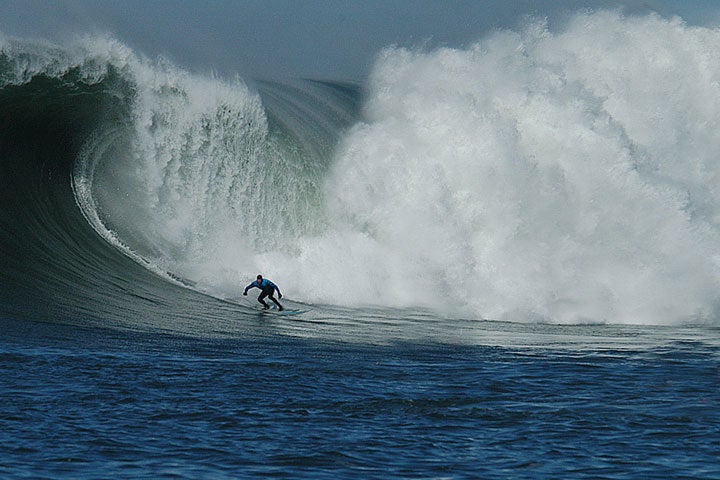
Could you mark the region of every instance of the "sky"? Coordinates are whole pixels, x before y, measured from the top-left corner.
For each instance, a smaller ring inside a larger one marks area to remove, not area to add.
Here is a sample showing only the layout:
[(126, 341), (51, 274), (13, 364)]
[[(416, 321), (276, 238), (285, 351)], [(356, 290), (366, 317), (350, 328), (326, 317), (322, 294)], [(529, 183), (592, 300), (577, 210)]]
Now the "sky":
[(664, 16), (680, 15), (689, 23), (707, 24), (717, 20), (718, 0), (499, 0), (91, 0), (0, 0), (0, 32), (6, 36), (28, 38), (43, 38), (61, 43), (74, 35), (101, 34), (110, 35), (150, 58), (162, 56), (191, 71), (212, 72), (227, 77), (236, 75), (258, 79), (306, 78), (361, 81), (369, 72), (377, 53), (389, 45), (431, 48), (437, 46), (463, 47), (498, 29), (517, 28), (529, 18), (546, 18), (551, 28), (560, 26), (570, 13), (581, 10), (624, 7), (630, 14), (653, 10)]

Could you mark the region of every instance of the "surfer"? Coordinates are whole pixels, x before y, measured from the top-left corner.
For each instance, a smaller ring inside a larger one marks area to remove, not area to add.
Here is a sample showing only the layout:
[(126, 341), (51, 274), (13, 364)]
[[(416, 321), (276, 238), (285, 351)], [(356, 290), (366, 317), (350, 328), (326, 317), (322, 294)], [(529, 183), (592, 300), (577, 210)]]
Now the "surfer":
[(283, 311), (284, 309), (282, 305), (274, 298), (273, 294), (276, 289), (279, 297), (282, 300), (282, 295), (278, 287), (274, 283), (267, 279), (263, 279), (262, 275), (258, 275), (257, 280), (253, 282), (245, 288), (243, 295), (247, 297), (247, 291), (252, 288), (258, 287), (261, 291), (257, 301), (262, 304), (264, 309), (266, 310), (270, 308), (268, 304), (264, 300), (265, 297), (269, 297), (277, 306), (279, 311)]

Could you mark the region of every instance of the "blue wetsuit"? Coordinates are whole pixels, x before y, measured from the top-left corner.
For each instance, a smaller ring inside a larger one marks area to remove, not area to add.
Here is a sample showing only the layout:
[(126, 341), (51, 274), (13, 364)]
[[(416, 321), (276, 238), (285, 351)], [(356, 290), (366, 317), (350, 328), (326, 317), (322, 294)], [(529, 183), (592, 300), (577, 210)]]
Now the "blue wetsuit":
[(252, 288), (259, 288), (261, 292), (258, 298), (258, 302), (262, 304), (266, 310), (270, 307), (264, 300), (265, 297), (269, 297), (278, 307), (279, 310), (283, 310), (282, 306), (273, 296), (275, 289), (281, 299), (282, 295), (278, 287), (274, 283), (267, 279), (263, 279), (258, 282), (257, 280), (253, 282), (245, 288), (243, 295), (247, 295), (247, 291)]

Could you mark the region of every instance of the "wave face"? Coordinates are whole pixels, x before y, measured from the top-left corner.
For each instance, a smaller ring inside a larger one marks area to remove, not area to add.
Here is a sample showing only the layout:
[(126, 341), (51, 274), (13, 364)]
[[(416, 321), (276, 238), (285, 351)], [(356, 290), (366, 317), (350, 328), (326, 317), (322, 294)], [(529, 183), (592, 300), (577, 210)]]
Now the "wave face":
[[(150, 61), (112, 39), (92, 37), (64, 46), (3, 40), (0, 58), (3, 282), (9, 286), (0, 300), (18, 310), (63, 304), (68, 315), (79, 309), (104, 318), (134, 307), (139, 297), (154, 305), (197, 306), (200, 292), (230, 298), (259, 271), (273, 279), (299, 301), (347, 306), (424, 307), (448, 314), (517, 321), (643, 323), (717, 322), (720, 220), (718, 183), (720, 138), (720, 32), (654, 16), (626, 18), (616, 13), (603, 12), (578, 16), (559, 33), (534, 23), (521, 32), (499, 32), (465, 49), (418, 51), (392, 48), (381, 53), (362, 99), (357, 87), (336, 83), (258, 84), (254, 90), (243, 82), (190, 74), (163, 60)], [(69, 291), (80, 292), (78, 300), (67, 301)]]

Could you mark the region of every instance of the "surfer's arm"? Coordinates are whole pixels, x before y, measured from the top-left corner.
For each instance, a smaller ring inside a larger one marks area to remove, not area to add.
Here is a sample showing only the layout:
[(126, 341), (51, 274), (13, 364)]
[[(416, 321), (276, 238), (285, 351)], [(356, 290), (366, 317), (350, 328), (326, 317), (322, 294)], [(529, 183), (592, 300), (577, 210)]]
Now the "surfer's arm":
[(245, 287), (243, 294), (243, 295), (247, 295), (247, 291), (252, 288), (258, 287), (257, 281), (252, 282), (252, 283)]

